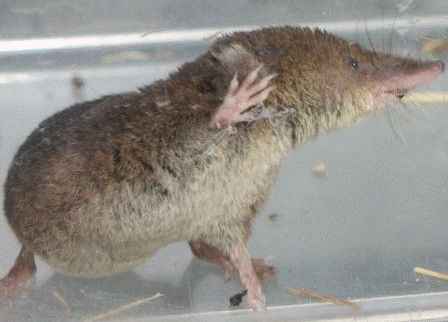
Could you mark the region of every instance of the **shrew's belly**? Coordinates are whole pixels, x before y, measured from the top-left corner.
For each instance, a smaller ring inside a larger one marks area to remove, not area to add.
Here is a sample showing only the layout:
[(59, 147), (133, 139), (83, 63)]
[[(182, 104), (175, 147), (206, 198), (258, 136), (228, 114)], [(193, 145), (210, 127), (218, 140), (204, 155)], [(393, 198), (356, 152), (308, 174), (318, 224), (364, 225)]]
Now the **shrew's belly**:
[(105, 198), (95, 198), (92, 192), (90, 202), (77, 207), (73, 207), (69, 212), (60, 214), (51, 220), (46, 220), (45, 224), (37, 222), (33, 226), (33, 236), (38, 231), (38, 238), (29, 238), (31, 234), (26, 234), (24, 230), (18, 234), (24, 245), (26, 245), (58, 271), (70, 275), (86, 277), (100, 276), (123, 272), (146, 260), (162, 246), (176, 240), (184, 238), (182, 232), (186, 225), (180, 220), (178, 204), (152, 196), (143, 196), (131, 190), (126, 194), (121, 189), (120, 194), (112, 194)]
[(147, 244), (133, 245), (131, 244), (126, 247), (117, 247), (117, 245), (113, 245), (108, 249), (96, 243), (68, 244), (55, 250), (51, 250), (39, 255), (54, 268), (63, 273), (74, 276), (85, 277), (97, 277), (119, 273), (128, 270), (149, 258), (161, 246), (160, 243), (153, 242)]

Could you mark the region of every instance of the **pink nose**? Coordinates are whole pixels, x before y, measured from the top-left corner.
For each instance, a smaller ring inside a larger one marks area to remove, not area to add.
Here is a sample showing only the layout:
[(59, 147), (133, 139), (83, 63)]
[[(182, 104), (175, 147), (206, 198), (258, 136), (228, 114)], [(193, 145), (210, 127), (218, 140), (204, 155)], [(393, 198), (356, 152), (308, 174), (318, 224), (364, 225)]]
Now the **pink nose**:
[[(434, 65), (433, 69), (439, 69), (441, 74), (442, 72), (443, 74), (445, 67), (445, 63), (443, 61), (439, 60), (437, 61), (435, 61), (430, 64), (433, 65)], [(432, 66), (427, 66), (430, 67)]]

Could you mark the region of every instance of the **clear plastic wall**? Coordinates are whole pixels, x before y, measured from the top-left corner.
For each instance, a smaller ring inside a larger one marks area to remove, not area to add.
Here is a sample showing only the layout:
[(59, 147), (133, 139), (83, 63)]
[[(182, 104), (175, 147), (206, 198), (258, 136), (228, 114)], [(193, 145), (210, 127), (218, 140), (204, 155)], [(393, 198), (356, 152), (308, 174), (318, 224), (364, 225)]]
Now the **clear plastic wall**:
[[(248, 248), (253, 257), (270, 257), (279, 274), (263, 284), (268, 306), (266, 312), (254, 313), (248, 309), (245, 298), (239, 307), (229, 310), (229, 298), (244, 289), (236, 275), (227, 280), (220, 270), (194, 258), (186, 242), (179, 242), (164, 247), (151, 259), (132, 270), (119, 275), (95, 279), (74, 278), (57, 273), (42, 260), (37, 259), (37, 274), (26, 298), (17, 300), (12, 306), (5, 300), (0, 307), (0, 321), (90, 321), (97, 320), (130, 321), (314, 321), (318, 320), (351, 321), (415, 321), (448, 319), (448, 281), (413, 273), (416, 266), (448, 274), (448, 131), (447, 76), (419, 89), (413, 98), (348, 128), (327, 135), (301, 147), (285, 161), (269, 201), (255, 220)], [(273, 25), (298, 25), (317, 26), (373, 49), (391, 51), (395, 54), (428, 59), (445, 59), (447, 51), (448, 1), (280, 1), (276, 0), (214, 1), (118, 1), (67, 0), (63, 1), (5, 1), (0, 1), (0, 180), (3, 185), (10, 162), (23, 140), (45, 118), (68, 106), (108, 94), (133, 91), (167, 75), (184, 62), (193, 60), (205, 51), (212, 41), (222, 33)], [(0, 276), (6, 275), (21, 247), (2, 214), (0, 220)], [(289, 288), (304, 289), (360, 304), (359, 309), (295, 295)], [(158, 293), (164, 295), (152, 301), (137, 302)], [(97, 316), (108, 311), (108, 316)]]

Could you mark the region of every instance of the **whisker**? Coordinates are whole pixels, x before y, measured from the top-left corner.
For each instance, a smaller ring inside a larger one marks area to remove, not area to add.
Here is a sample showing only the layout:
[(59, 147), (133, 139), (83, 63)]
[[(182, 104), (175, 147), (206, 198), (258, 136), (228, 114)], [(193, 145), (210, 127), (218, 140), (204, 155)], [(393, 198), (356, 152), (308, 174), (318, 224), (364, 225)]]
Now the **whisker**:
[(402, 131), (397, 131), (394, 125), (394, 123), (391, 114), (392, 114), (392, 110), (388, 109), (386, 114), (387, 116), (388, 122), (390, 125), (394, 135), (397, 140), (406, 145), (406, 142), (401, 132)]
[(377, 54), (377, 52), (375, 48), (374, 44), (370, 36), (370, 34), (367, 28), (367, 26), (365, 26), (365, 30), (367, 38), (371, 48), (372, 52), (375, 52), (373, 53)]
[[(411, 117), (407, 118), (402, 115), (399, 112), (398, 114), (398, 109), (394, 109), (393, 111), (396, 118), (404, 122), (409, 125), (413, 125), (413, 124), (415, 120)], [(402, 110), (406, 111), (408, 116), (411, 112), (406, 105), (402, 103), (400, 107), (401, 107)]]
[[(409, 112), (410, 110), (414, 111), (418, 111), (420, 113), (416, 115), (418, 115), (422, 117), (426, 117), (426, 119), (431, 118), (432, 120), (433, 116), (426, 108), (422, 107), (421, 102), (420, 100), (410, 95), (405, 102), (401, 102), (406, 108)], [(411, 103), (412, 104), (407, 104), (407, 103)]]
[(392, 54), (393, 38), (393, 32), (394, 31), (390, 30), (389, 35), (389, 42), (388, 47), (390, 51), (391, 55)]
[[(410, 100), (410, 102), (414, 104), (410, 105), (405, 102), (401, 102), (402, 109), (406, 111), (407, 112), (407, 116), (413, 123), (423, 127), (427, 129), (428, 131), (433, 132), (436, 130), (433, 127), (429, 126), (427, 121), (433, 116), (427, 111), (427, 110), (423, 108), (417, 100)], [(422, 112), (419, 114), (413, 113), (417, 111)], [(402, 119), (406, 121), (406, 119), (400, 116)], [(414, 116), (419, 116), (420, 120), (417, 118)], [(413, 105), (414, 107), (411, 106)]]

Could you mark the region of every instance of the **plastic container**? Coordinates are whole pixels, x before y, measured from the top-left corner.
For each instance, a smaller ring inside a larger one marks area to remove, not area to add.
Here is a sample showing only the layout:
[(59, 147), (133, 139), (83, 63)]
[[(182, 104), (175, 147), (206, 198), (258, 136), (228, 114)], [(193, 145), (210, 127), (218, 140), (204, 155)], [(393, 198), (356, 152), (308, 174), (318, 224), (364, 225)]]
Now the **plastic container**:
[[(448, 273), (448, 105), (441, 94), (447, 91), (446, 75), (418, 91), (431, 93), (377, 115), (346, 129), (331, 133), (299, 149), (286, 160), (269, 201), (254, 223), (254, 233), (248, 245), (252, 257), (272, 257), (272, 262), (279, 270), (278, 276), (263, 285), (269, 309), (265, 313), (254, 313), (247, 309), (245, 299), (239, 308), (228, 310), (229, 298), (243, 290), (237, 276), (226, 282), (221, 271), (194, 258), (185, 242), (168, 245), (147, 262), (121, 275), (97, 279), (77, 279), (56, 273), (38, 258), (36, 282), (30, 287), (29, 298), (17, 301), (15, 309), (0, 305), (0, 321), (82, 321), (161, 292), (164, 296), (103, 318), (115, 321), (396, 321), (428, 321), (448, 319), (448, 282), (415, 274), (413, 268), (419, 266)], [(448, 25), (448, 3), (432, 1), (191, 1), (113, 1), (28, 1), (23, 3), (7, 1), (0, 2), (0, 182), (4, 182), (8, 167), (16, 150), (26, 137), (43, 119), (72, 104), (107, 94), (130, 91), (164, 77), (183, 62), (194, 59), (204, 51), (217, 33), (277, 24), (318, 26), (378, 50), (392, 48), (393, 53), (429, 58), (436, 56), (443, 58), (444, 53), (423, 46), (421, 42), (429, 37), (441, 39)], [(8, 272), (20, 248), (4, 217), (0, 214), (0, 276)], [(360, 303), (360, 310), (293, 295), (288, 288), (305, 289)], [(62, 303), (59, 296), (70, 306), (70, 312)]]

